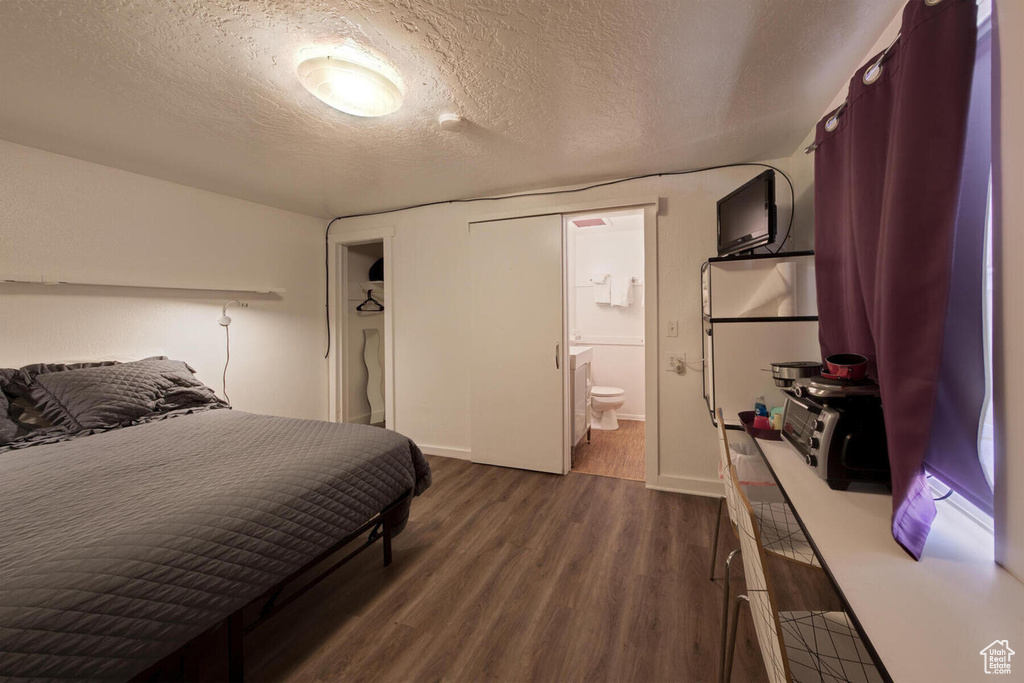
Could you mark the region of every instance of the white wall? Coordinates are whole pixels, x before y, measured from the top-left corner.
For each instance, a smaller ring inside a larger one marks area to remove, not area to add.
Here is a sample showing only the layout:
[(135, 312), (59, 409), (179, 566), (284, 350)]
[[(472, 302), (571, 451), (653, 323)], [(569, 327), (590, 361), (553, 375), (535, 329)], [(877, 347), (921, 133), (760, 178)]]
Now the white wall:
[(995, 516), (997, 560), (1019, 580), (1024, 581), (1024, 424), (1020, 418), (1024, 413), (1024, 309), (1021, 299), (1024, 282), (1024, 194), (1020, 191), (1024, 184), (1024, 132), (1019, 124), (1024, 107), (1024, 43), (1019, 39), (1024, 33), (1024, 2), (997, 0), (998, 28), (1000, 36), (1001, 90), (1001, 149), (996, 153), (1001, 156), (1002, 188), (1000, 205), (994, 209), (1002, 227), (994, 241), (996, 322), (993, 341), (993, 357), (995, 378), (994, 395), (996, 430), (996, 497)]
[(617, 413), (620, 419), (635, 420), (644, 420), (646, 415), (645, 386), (645, 356), (644, 345), (593, 345), (593, 359), (592, 363), (593, 381), (595, 386), (621, 387), (625, 392), (626, 401)]
[[(347, 421), (364, 424), (371, 423), (371, 408), (367, 395), (367, 371), (363, 356), (365, 342), (364, 330), (373, 329), (378, 331), (380, 341), (379, 358), (382, 368), (386, 357), (384, 345), (384, 312), (362, 312), (355, 309), (367, 298), (360, 285), (368, 282), (368, 272), (373, 263), (383, 257), (383, 242), (376, 242), (367, 244), (348, 246), (348, 272), (347, 317), (348, 356), (346, 360), (347, 378)], [(375, 290), (372, 297), (386, 306), (386, 292)]]
[[(702, 396), (701, 372), (692, 371), (682, 376), (665, 372), (668, 355), (687, 353), (689, 358), (701, 358), (699, 272), (702, 261), (715, 254), (715, 201), (764, 169), (747, 167), (684, 176), (654, 178), (568, 195), (427, 207), (380, 216), (351, 219), (334, 224), (338, 234), (382, 227), (394, 227), (392, 268), (394, 283), (390, 297), (395, 323), (395, 428), (428, 449), (445, 449), (446, 454), (470, 454), (469, 306), (469, 222), (493, 217), (496, 212), (579, 212), (587, 209), (587, 202), (616, 202), (625, 207), (658, 197), (659, 339), (645, 341), (659, 343), (660, 455), (658, 486), (711, 493), (719, 491), (716, 438)], [(798, 208), (794, 230), (796, 246), (806, 246), (811, 238), (810, 186), (813, 173), (812, 158), (801, 153), (777, 162), (795, 181)], [(789, 213), (788, 186), (779, 181), (780, 223), (785, 226)], [(666, 320), (679, 320), (679, 337), (665, 337)]]
[[(643, 419), (645, 415), (644, 376), (645, 359), (643, 342), (645, 317), (643, 280), (645, 269), (643, 211), (634, 210), (626, 212), (602, 212), (588, 217), (603, 217), (611, 223), (607, 226), (577, 228), (571, 221), (567, 221), (569, 261), (569, 315), (570, 343), (594, 347), (592, 369), (594, 385), (619, 387), (625, 390), (625, 403), (618, 413), (623, 419)], [(637, 278), (639, 283), (633, 286), (634, 303), (627, 308), (595, 303), (592, 276), (599, 273), (614, 277)]]
[(148, 285), (251, 289), (285, 288), (284, 295), (260, 297), (205, 291), (0, 284), (0, 366), (15, 367), (32, 362), (141, 357), (159, 352), (191, 363), (203, 381), (220, 392), (225, 350), (224, 330), (216, 323), (222, 303), (234, 297), (249, 301), (249, 309), (231, 309), (231, 361), (227, 389), (236, 408), (253, 412), (322, 419), (327, 415), (327, 380), (323, 315), (322, 231), (325, 221), (6, 142), (0, 140), (0, 278), (126, 282)]

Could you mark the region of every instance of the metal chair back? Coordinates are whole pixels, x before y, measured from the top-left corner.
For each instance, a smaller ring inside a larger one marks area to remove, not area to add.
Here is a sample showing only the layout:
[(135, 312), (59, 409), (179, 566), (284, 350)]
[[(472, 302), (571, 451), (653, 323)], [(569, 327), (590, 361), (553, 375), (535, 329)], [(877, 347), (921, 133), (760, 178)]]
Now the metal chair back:
[(766, 572), (767, 556), (763, 548), (756, 516), (748, 500), (740, 488), (736, 468), (731, 466), (729, 479), (736, 494), (738, 508), (737, 525), (746, 586), (746, 593), (759, 645), (771, 683), (789, 683), (792, 679), (778, 615), (777, 605), (770, 577)]

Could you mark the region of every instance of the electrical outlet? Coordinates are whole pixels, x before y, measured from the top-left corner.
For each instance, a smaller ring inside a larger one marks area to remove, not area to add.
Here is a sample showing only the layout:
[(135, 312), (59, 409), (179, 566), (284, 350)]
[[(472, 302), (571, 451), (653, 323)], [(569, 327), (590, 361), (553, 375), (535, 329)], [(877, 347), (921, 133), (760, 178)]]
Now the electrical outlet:
[(667, 328), (667, 337), (678, 337), (678, 321), (674, 320), (669, 320)]

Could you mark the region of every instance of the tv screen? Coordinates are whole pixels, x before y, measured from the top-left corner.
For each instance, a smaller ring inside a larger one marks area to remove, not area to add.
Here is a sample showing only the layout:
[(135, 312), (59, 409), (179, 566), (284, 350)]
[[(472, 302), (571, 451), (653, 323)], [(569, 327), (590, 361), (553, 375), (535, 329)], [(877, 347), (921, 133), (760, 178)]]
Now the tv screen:
[(774, 242), (776, 233), (775, 175), (774, 170), (767, 170), (720, 200), (717, 205), (718, 229), (718, 252), (720, 256), (747, 251), (760, 246), (765, 246)]

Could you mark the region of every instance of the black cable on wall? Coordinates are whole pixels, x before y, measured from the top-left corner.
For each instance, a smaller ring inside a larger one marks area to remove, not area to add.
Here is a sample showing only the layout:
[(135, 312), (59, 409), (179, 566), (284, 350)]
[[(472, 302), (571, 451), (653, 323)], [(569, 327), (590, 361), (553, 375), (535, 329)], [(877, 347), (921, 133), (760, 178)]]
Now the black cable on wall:
[(331, 348), (329, 263), (330, 259), (330, 249), (329, 236), (331, 227), (337, 220), (382, 215), (414, 209), (441, 205), (480, 202), (488, 202), (529, 197), (541, 197), (576, 193), (638, 180), (669, 176), (680, 176), (729, 168), (746, 167), (768, 168), (780, 173), (788, 183), (791, 196), (791, 209), (786, 234), (773, 253), (779, 253), (790, 238), (795, 214), (795, 189), (790, 177), (781, 169), (771, 164), (756, 162), (739, 162), (692, 169), (644, 174), (600, 182), (576, 188), (526, 192), (516, 194), (432, 201), (390, 209), (339, 216), (330, 220), (325, 230), (325, 312), (327, 331), (327, 348), (324, 358), (329, 358)]

